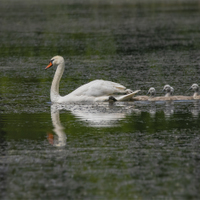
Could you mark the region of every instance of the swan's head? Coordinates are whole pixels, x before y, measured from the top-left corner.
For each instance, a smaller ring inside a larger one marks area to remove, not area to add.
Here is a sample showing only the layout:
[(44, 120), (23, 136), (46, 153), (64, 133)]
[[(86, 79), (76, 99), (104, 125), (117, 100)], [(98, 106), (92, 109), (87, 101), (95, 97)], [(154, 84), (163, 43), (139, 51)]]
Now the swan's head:
[(199, 91), (199, 87), (198, 84), (193, 84), (189, 89), (189, 90), (193, 90), (194, 92), (198, 92)]
[(165, 85), (162, 91), (168, 93), (170, 93), (172, 88), (170, 85)]
[(57, 66), (62, 63), (64, 63), (64, 58), (61, 56), (54, 56), (54, 57), (50, 59), (49, 64), (45, 69), (47, 69), (53, 66)]
[(154, 96), (156, 93), (156, 91), (154, 87), (151, 87), (148, 91), (147, 95), (148, 94), (150, 94), (150, 96)]

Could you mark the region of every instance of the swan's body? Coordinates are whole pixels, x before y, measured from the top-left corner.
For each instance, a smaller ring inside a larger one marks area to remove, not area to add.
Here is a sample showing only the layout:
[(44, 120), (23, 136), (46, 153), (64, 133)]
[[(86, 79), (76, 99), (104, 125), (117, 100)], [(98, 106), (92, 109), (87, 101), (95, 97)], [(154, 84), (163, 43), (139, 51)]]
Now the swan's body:
[(200, 99), (199, 91), (199, 87), (198, 84), (194, 84), (190, 87), (191, 88), (189, 89), (194, 91), (193, 98), (194, 99)]
[[(65, 68), (64, 58), (60, 56), (56, 56), (51, 59), (49, 64), (46, 68), (46, 69), (52, 66), (57, 66), (57, 69), (54, 76), (51, 87), (50, 96), (52, 102), (61, 103), (70, 102), (93, 101), (91, 102), (98, 101), (108, 101), (111, 96), (114, 96), (115, 99), (119, 101), (123, 101), (130, 100), (134, 95), (135, 94), (141, 90), (138, 90), (134, 92), (133, 92), (122, 85), (121, 84), (109, 81), (99, 80), (95, 80), (81, 86), (72, 92), (65, 96), (60, 96), (59, 91), (59, 84)], [(116, 94), (121, 94), (121, 96), (117, 96)]]

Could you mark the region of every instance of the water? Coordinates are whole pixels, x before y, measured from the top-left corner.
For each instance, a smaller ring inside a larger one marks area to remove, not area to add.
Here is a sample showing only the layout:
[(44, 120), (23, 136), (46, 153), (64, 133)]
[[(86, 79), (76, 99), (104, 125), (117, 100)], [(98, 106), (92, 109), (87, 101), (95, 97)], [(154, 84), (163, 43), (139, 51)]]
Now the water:
[(0, 158), (0, 199), (9, 199), (199, 199), (200, 179), (200, 153), (199, 117), (200, 107), (198, 101), (155, 102), (157, 103), (139, 102), (118, 103), (111, 105), (106, 103), (88, 104), (51, 105), (49, 95), (50, 86), (55, 69), (44, 70), (51, 57), (58, 54), (64, 56), (66, 63), (66, 70), (62, 78), (60, 86), (60, 93), (64, 95), (72, 91), (79, 86), (94, 79), (103, 79), (118, 82), (134, 90), (141, 89), (140, 95), (145, 95), (150, 87), (155, 87), (159, 96), (164, 85), (169, 84), (175, 88), (175, 94), (192, 95), (187, 89), (194, 83), (199, 83), (200, 64), (200, 52), (199, 19), (200, 5), (198, 1), (115, 1), (44, 1), (6, 1), (2, 0), (0, 8), (0, 54)]

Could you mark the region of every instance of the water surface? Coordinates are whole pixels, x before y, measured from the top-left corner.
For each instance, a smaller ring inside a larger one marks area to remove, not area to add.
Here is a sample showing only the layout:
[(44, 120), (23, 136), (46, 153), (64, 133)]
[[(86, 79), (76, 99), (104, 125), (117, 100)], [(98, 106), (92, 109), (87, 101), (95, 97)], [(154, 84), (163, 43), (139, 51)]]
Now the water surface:
[(199, 199), (200, 179), (200, 153), (199, 116), (200, 109), (198, 101), (157, 102), (138, 102), (116, 103), (110, 106), (108, 103), (52, 105), (49, 96), (50, 86), (55, 69), (44, 70), (51, 57), (58, 54), (64, 56), (66, 63), (66, 69), (60, 84), (60, 91), (62, 95), (69, 93), (79, 86), (92, 80), (99, 79), (111, 80), (122, 84), (134, 90), (141, 89), (140, 95), (145, 95), (150, 87), (155, 87), (158, 95), (162, 95), (161, 90), (165, 84), (169, 84), (175, 88), (175, 94), (193, 95), (187, 89), (194, 83), (199, 84), (200, 64), (200, 26), (200, 5), (198, 1), (106, 1), (44, 1), (38, 2), (20, 0), (14, 1), (1, 1), (0, 12), (1, 29), (0, 34), (0, 84), (0, 199), (180, 199)]

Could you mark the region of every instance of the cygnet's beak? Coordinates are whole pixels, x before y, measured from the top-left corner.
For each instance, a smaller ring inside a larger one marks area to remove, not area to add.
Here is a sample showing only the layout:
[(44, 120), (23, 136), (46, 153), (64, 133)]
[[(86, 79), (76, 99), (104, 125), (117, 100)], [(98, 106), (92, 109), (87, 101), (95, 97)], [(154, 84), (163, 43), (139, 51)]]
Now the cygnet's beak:
[(192, 88), (191, 86), (189, 89), (188, 88), (186, 92), (192, 90)]
[(52, 62), (50, 60), (49, 65), (44, 69), (47, 69), (53, 66)]

